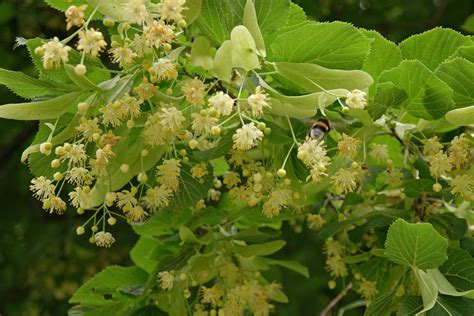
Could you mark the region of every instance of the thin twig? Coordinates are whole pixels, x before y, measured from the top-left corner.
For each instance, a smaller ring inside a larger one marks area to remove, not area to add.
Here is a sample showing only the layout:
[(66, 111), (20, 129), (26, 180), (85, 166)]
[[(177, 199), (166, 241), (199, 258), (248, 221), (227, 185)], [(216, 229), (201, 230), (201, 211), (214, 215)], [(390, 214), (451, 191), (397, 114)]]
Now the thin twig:
[(351, 282), (332, 300), (329, 303), (320, 314), (320, 316), (328, 316), (332, 309), (343, 299), (346, 294), (347, 296), (348, 291), (352, 289), (352, 282)]

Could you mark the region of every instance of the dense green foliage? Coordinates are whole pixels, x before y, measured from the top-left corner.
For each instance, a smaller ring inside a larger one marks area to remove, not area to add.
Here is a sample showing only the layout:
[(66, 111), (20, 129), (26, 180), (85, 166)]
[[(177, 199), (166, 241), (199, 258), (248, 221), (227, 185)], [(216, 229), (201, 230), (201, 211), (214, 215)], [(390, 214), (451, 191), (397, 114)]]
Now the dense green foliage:
[[(273, 129), (268, 139), (270, 150), (281, 151), (275, 165), (281, 164), (294, 140), (284, 117), (308, 118), (316, 115), (315, 103), (333, 121), (350, 122), (348, 126), (336, 127), (327, 140), (328, 148), (336, 148), (342, 132), (364, 138), (369, 149), (375, 144), (386, 144), (393, 165), (360, 156), (353, 160), (368, 163), (371, 175), (364, 180), (364, 189), (346, 194), (344, 199), (325, 199), (324, 190), (329, 190), (329, 181), (318, 187), (307, 185), (296, 189), (309, 196), (302, 213), (285, 212), (270, 221), (260, 214), (261, 209), (232, 204), (226, 195), (219, 204), (207, 208), (213, 215), (197, 214), (183, 209), (195, 203), (197, 199), (175, 201), (174, 207), (182, 211), (156, 213), (145, 225), (132, 225), (141, 237), (130, 257), (139, 268), (109, 268), (84, 285), (70, 301), (84, 305), (76, 310), (88, 314), (125, 310), (142, 315), (158, 313), (157, 309), (147, 306), (148, 298), (159, 301), (159, 307), (166, 310), (166, 300), (184, 301), (180, 287), (169, 294), (159, 289), (155, 274), (166, 269), (181, 269), (196, 279), (213, 264), (210, 260), (222, 246), (256, 272), (261, 270), (267, 280), (281, 282), (290, 304), (277, 304), (276, 313), (301, 314), (308, 311), (308, 302), (314, 303), (315, 312), (320, 310), (353, 279), (353, 287), (362, 294), (361, 286), (376, 282), (377, 295), (365, 297), (373, 301), (366, 313), (375, 316), (399, 307), (408, 315), (424, 306), (435, 314), (445, 310), (470, 311), (471, 301), (462, 297), (472, 297), (471, 273), (462, 268), (472, 266), (471, 239), (466, 227), (473, 224), (468, 204), (450, 194), (449, 181), (442, 179), (443, 193), (436, 193), (432, 188), (437, 179), (433, 179), (422, 153), (415, 149), (423, 144), (419, 139), (437, 134), (446, 145), (472, 122), (464, 109), (474, 103), (470, 94), (473, 71), (472, 39), (447, 29), (437, 29), (409, 39), (397, 47), (374, 32), (358, 30), (344, 23), (314, 24), (305, 20), (302, 12), (296, 6), (274, 5), (271, 10), (256, 0), (257, 12), (267, 12), (271, 18), (257, 17), (262, 38), (260, 42), (251, 21), (246, 24), (257, 44), (266, 46), (267, 60), (275, 63), (258, 72), (278, 72), (260, 83), (272, 97), (271, 115), (265, 117), (265, 123)], [(21, 125), (2, 120), (2, 129), (11, 129), (2, 141), (8, 154), (1, 178), (13, 179), (2, 184), (2, 199), (8, 212), (2, 219), (2, 249), (10, 249), (1, 259), (9, 266), (1, 272), (4, 305), (7, 314), (57, 314), (66, 298), (91, 274), (111, 263), (129, 266), (128, 251), (137, 237), (122, 224), (112, 229), (117, 242), (113, 248), (101, 252), (74, 236), (74, 229), (84, 221), (70, 211), (66, 217), (44, 216), (36, 203), (25, 194), (29, 181), (26, 168), (18, 166), (19, 154), (16, 141), (12, 151), (8, 146), (15, 134), (22, 143), (34, 129), (28, 125), (22, 136)], [(207, 65), (216, 61), (208, 53), (219, 48), (242, 18), (242, 13), (222, 15), (213, 11), (214, 1), (204, 1), (201, 15), (189, 29), (209, 39), (199, 45), (194, 41), (190, 65), (183, 61), (184, 70), (210, 79)], [(68, 94), (67, 98), (75, 99), (74, 90), (93, 91), (96, 83), (106, 79), (99, 73), (87, 73), (91, 82), (60, 71), (43, 71), (39, 57), (32, 54), (42, 75), (41, 82), (20, 74), (0, 73), (0, 81), (25, 98)], [(325, 259), (318, 233), (307, 229), (304, 220), (308, 212), (323, 215), (326, 222), (319, 234), (323, 239), (340, 240), (348, 250), (342, 256), (352, 275), (339, 280), (335, 292), (326, 288), (329, 277), (323, 267)], [(40, 99), (32, 107), (44, 106), (45, 111), (31, 112), (28, 105), (3, 108), (2, 116), (19, 119), (51, 119), (63, 113), (63, 100), (53, 103)], [(368, 110), (343, 112), (326, 91), (339, 95), (337, 89), (365, 89), (370, 83)], [(308, 173), (297, 159), (295, 149), (286, 168), (293, 182), (303, 181)], [(397, 169), (404, 173), (402, 184), (389, 187), (376, 174), (386, 169), (391, 172)], [(193, 159), (219, 158), (231, 147), (232, 139), (224, 136), (217, 151), (194, 155)], [(48, 173), (48, 162), (35, 153), (30, 160), (31, 171), (37, 176)], [(373, 122), (383, 114), (390, 114), (401, 124), (389, 123), (386, 135), (376, 135), (378, 128)], [(406, 33), (394, 18), (393, 29), (377, 28), (400, 40)], [(297, 138), (302, 142), (308, 127), (297, 120), (291, 120)], [(216, 225), (223, 222), (237, 223), (242, 232), (234, 236), (225, 234), (228, 227)], [(338, 306), (359, 306), (358, 295), (352, 292)], [(260, 66), (244, 58), (234, 64), (250, 70)], [(13, 306), (7, 303), (28, 292), (28, 303)], [(354, 25), (371, 28), (378, 23), (363, 23), (355, 17)], [(396, 218), (432, 223), (414, 225), (399, 219), (387, 230)], [(413, 29), (421, 30), (443, 21), (439, 19)], [(436, 203), (445, 200), (456, 217)], [(226, 83), (227, 74), (224, 68), (216, 76)], [(28, 41), (31, 52), (43, 42)], [(346, 162), (336, 160), (331, 175)], [(311, 40), (313, 34), (325, 34), (326, 39)], [(275, 298), (280, 303), (287, 299), (280, 291)], [(405, 196), (388, 191), (402, 187)], [(347, 3), (348, 12), (358, 10), (356, 5)], [(461, 19), (445, 23), (456, 28)], [(196, 182), (196, 196), (204, 195)], [(181, 315), (180, 305), (176, 303), (174, 313)], [(118, 181), (117, 190), (130, 179)], [(2, 66), (16, 69), (14, 62)], [(25, 32), (14, 30), (18, 34), (30, 38)], [(438, 44), (443, 43), (444, 50), (437, 51)], [(34, 75), (34, 69), (26, 68), (27, 73)], [(315, 15), (320, 19), (330, 11)], [(471, 174), (469, 165), (461, 169)], [(414, 12), (407, 5), (400, 9)], [(65, 115), (63, 125), (72, 118)], [(375, 197), (371, 191), (384, 192)], [(150, 290), (143, 295), (143, 285)], [(115, 16), (113, 10), (103, 14)], [(405, 295), (399, 289), (405, 284)], [(71, 65), (79, 63), (71, 57)], [(340, 36), (336, 45), (332, 39)], [(192, 256), (189, 264), (182, 263)]]

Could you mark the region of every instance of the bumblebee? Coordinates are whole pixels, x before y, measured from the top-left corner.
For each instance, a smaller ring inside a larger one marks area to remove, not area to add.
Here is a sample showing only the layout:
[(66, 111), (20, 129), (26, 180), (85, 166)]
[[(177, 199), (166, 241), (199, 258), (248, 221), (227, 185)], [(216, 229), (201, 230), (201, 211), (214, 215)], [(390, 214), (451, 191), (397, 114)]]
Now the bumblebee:
[(325, 137), (330, 131), (331, 130), (331, 126), (328, 120), (323, 118), (320, 118), (314, 122), (311, 127), (308, 133), (307, 137), (314, 140), (322, 141)]

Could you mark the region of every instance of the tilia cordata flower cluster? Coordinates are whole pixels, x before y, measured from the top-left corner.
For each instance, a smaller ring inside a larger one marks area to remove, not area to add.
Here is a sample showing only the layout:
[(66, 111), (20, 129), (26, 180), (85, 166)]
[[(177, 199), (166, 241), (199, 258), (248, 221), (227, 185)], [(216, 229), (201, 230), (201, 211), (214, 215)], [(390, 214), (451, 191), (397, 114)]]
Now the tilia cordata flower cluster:
[[(29, 103), (1, 105), (0, 118), (41, 121), (37, 137), (23, 155), (33, 174), (30, 189), (47, 213), (77, 212), (82, 221), (75, 231), (99, 247), (109, 247), (117, 242), (110, 229), (123, 219), (142, 237), (136, 246), (141, 252), (132, 256), (136, 268), (109, 267), (79, 289), (70, 301), (85, 315), (96, 310), (121, 315), (153, 307), (174, 315), (266, 315), (275, 309), (275, 302), (288, 302), (279, 285), (266, 279), (264, 271), (277, 264), (308, 277), (308, 270), (297, 262), (266, 258), (284, 246), (284, 240), (275, 240), (282, 225), (292, 225), (297, 233), (305, 225), (325, 240), (326, 267), (333, 279), (328, 286), (355, 290), (362, 298), (368, 315), (386, 315), (397, 310), (427, 311), (446, 301), (464, 302), (473, 297), (474, 280), (461, 284), (445, 272), (455, 269), (452, 257), (461, 256), (472, 263), (469, 242), (474, 221), (471, 206), (474, 199), (474, 169), (472, 165), (472, 88), (474, 64), (472, 39), (450, 30), (437, 28), (396, 45), (375, 32), (356, 28), (343, 22), (318, 23), (308, 20), (299, 6), (284, 0), (187, 0), (70, 0), (47, 0), (50, 5), (65, 12), (67, 38), (18, 40), (28, 48), (40, 79), (8, 71), (13, 79), (0, 81)], [(125, 283), (102, 288), (100, 281), (126, 274)], [(446, 43), (449, 50), (440, 55), (431, 46)], [(110, 294), (111, 300), (93, 300)]]

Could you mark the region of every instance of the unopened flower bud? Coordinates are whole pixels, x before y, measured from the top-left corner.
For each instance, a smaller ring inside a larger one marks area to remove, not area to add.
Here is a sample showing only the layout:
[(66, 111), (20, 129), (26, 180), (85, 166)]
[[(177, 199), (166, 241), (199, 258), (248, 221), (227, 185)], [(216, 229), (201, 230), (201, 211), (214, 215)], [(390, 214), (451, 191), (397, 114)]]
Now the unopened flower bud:
[(214, 126), (211, 128), (211, 132), (213, 136), (219, 136), (221, 132), (221, 128), (218, 126)]
[(279, 169), (277, 172), (277, 176), (280, 178), (282, 178), (286, 177), (287, 173), (285, 169), (281, 168), (283, 169)]
[(195, 139), (191, 139), (188, 144), (191, 149), (196, 149), (198, 145), (198, 143)]
[(64, 175), (60, 172), (56, 172), (55, 174), (54, 172), (53, 179), (56, 181), (61, 181), (64, 177)]
[(60, 167), (61, 163), (59, 159), (55, 159), (51, 161), (51, 166), (52, 168), (56, 168)]
[(137, 180), (141, 183), (146, 183), (148, 180), (148, 175), (147, 177), (146, 173), (141, 173), (137, 176)]
[(114, 192), (108, 192), (107, 194), (106, 192), (105, 199), (106, 205), (110, 207), (111, 206), (112, 206), (115, 201), (117, 197), (116, 193)]
[(437, 192), (441, 192), (442, 190), (442, 185), (439, 183), (434, 183), (432, 187), (433, 191)]
[(104, 18), (103, 21), (103, 25), (107, 27), (112, 27), (116, 24), (115, 23), (112, 19), (108, 18)]
[(41, 153), (47, 156), (51, 154), (52, 148), (52, 143), (50, 142), (45, 142), (41, 144), (39, 148)]
[(84, 76), (86, 74), (87, 70), (86, 66), (82, 64), (79, 64), (75, 66), (74, 70), (76, 74), (76, 75), (80, 76)]
[(90, 106), (87, 102), (81, 102), (79, 103), (78, 103), (77, 107), (79, 112), (82, 113), (86, 113)]
[(120, 171), (123, 173), (128, 173), (129, 171), (129, 165), (127, 164), (122, 164), (120, 167)]

